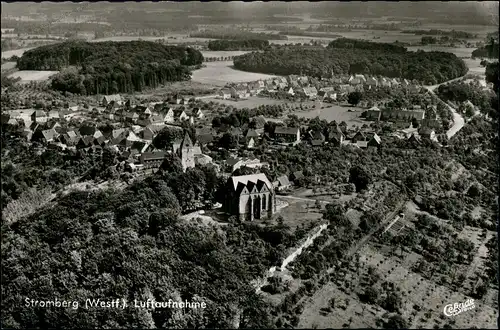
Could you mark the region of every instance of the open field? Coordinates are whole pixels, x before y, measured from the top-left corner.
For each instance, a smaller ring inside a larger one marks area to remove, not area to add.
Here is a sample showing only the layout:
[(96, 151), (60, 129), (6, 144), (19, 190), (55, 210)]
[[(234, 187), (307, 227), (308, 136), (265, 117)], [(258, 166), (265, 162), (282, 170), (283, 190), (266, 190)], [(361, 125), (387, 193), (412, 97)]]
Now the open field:
[(15, 68), (17, 64), (16, 62), (7, 62), (1, 65), (1, 71), (4, 71), (11, 70)]
[(239, 56), (247, 53), (251, 51), (215, 51), (203, 50), (201, 52), (204, 57), (222, 57), (235, 56)]
[(237, 82), (245, 82), (256, 81), (260, 79), (267, 79), (275, 77), (271, 75), (257, 73), (253, 73), (236, 70), (232, 68), (233, 62), (231, 61), (223, 61), (219, 62), (212, 62), (204, 63), (205, 67), (202, 68), (193, 72), (192, 79), (193, 81), (202, 83), (218, 85), (219, 86), (224, 86), (228, 83)]
[(21, 82), (38, 81), (43, 81), (47, 80), (53, 75), (58, 73), (60, 71), (38, 71), (24, 70), (20, 70), (22, 71), (17, 71), (11, 74), (10, 77), (19, 77), (21, 78)]
[(206, 101), (213, 101), (217, 103), (235, 107), (239, 109), (245, 108), (249, 108), (249, 109), (257, 107), (261, 105), (274, 105), (283, 104), (286, 102), (279, 100), (263, 97), (252, 96), (247, 99), (235, 101), (226, 99), (226, 100), (216, 98), (216, 97), (211, 98), (207, 98)]
[(9, 58), (13, 56), (16, 56), (21, 57), (24, 52), (34, 48), (28, 47), (30, 48), (24, 48), (13, 50), (6, 51), (1, 53), (1, 57), (4, 58)]
[(300, 118), (307, 118), (309, 119), (317, 117), (324, 119), (330, 122), (334, 120), (338, 123), (345, 121), (349, 127), (353, 125), (360, 126), (367, 123), (359, 117), (363, 111), (363, 109), (355, 107), (351, 107), (335, 105), (324, 105), (328, 107), (321, 109), (316, 109), (305, 112), (297, 112), (296, 115)]
[(455, 54), (457, 57), (464, 58), (470, 58), (475, 48), (457, 47), (446, 47), (438, 45), (427, 45), (425, 46), (413, 46), (407, 47), (409, 51), (415, 51), (419, 50), (428, 51), (432, 51), (447, 52)]
[(311, 223), (319, 223), (322, 218), (322, 214), (319, 209), (316, 208), (313, 202), (309, 202), (301, 200), (292, 199), (286, 198), (282, 198), (278, 195), (276, 199), (288, 203), (288, 206), (280, 210), (277, 215), (281, 215), (285, 221), (286, 224), (290, 226), (292, 230), (295, 230), (299, 225), (303, 225), (307, 226)]
[(214, 39), (206, 38), (191, 38), (186, 35), (172, 34), (172, 35), (161, 37), (136, 36), (118, 36), (102, 38), (89, 40), (89, 42), (93, 42), (116, 41), (127, 41), (142, 40), (147, 41), (164, 40), (168, 43), (188, 43), (197, 42), (202, 43)]

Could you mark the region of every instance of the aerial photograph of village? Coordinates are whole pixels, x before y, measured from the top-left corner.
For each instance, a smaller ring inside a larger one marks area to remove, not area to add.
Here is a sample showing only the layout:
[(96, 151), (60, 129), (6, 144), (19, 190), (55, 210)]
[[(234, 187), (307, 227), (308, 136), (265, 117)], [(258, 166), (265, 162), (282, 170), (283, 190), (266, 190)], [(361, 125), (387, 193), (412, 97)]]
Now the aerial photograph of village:
[(499, 5), (497, 1), (243, 2), (1, 2), (1, 328), (178, 329), (499, 329), (498, 180)]

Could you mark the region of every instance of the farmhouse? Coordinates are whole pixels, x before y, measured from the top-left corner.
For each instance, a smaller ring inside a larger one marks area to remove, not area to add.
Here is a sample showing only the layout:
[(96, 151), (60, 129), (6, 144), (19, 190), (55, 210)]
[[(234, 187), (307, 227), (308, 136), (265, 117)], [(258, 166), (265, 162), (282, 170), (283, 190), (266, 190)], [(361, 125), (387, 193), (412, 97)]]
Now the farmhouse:
[(113, 101), (118, 104), (120, 104), (122, 103), (122, 99), (120, 95), (116, 94), (112, 95), (107, 95), (102, 98), (101, 104), (106, 107), (109, 103)]
[(219, 97), (217, 98), (223, 99), (227, 99), (231, 98), (231, 91), (227, 89), (223, 89), (219, 91), (217, 95)]
[(287, 189), (291, 186), (291, 184), (286, 175), (285, 175), (278, 177), (276, 181), (273, 184), (276, 190), (281, 191)]
[(308, 97), (311, 99), (316, 98), (318, 94), (317, 89), (314, 87), (304, 87), (303, 89), (303, 93)]
[(345, 136), (341, 130), (338, 126), (336, 126), (330, 128), (329, 127), (327, 140), (332, 144), (336, 146), (341, 146), (345, 139)]
[(181, 121), (188, 120), (189, 118), (189, 116), (181, 109), (177, 109), (175, 110), (174, 111), (174, 119), (177, 121)]
[(41, 123), (46, 123), (48, 119), (47, 113), (45, 111), (41, 110), (37, 110), (33, 112), (31, 116), (31, 120), (32, 122)]
[(237, 216), (240, 220), (247, 220), (251, 221), (259, 219), (271, 218), (276, 211), (276, 199), (273, 187), (271, 183), (263, 173), (241, 176), (234, 176), (228, 179), (226, 186), (225, 200), (223, 206), (223, 210), (228, 213)]
[(367, 110), (366, 115), (366, 120), (373, 121), (379, 121), (381, 117), (381, 110), (377, 107), (375, 106)]
[(291, 127), (277, 126), (274, 133), (275, 137), (275, 138), (284, 140), (285, 142), (294, 143), (299, 143), (300, 141), (300, 131), (299, 127)]
[(248, 88), (239, 86), (235, 87), (231, 87), (230, 92), (231, 90), (231, 97), (235, 99), (244, 98), (248, 98), (250, 95)]

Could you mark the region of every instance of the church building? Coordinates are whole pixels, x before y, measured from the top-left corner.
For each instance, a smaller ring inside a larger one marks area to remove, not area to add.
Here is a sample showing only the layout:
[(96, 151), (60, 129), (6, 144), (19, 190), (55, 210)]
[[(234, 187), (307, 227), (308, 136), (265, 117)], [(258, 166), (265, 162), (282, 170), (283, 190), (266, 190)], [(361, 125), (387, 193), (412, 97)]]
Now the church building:
[(257, 174), (238, 176), (234, 176), (228, 179), (226, 189), (226, 193), (223, 210), (232, 215), (236, 215), (240, 221), (248, 220), (251, 221), (260, 219), (271, 218), (276, 211), (276, 199), (273, 186), (266, 176), (262, 172)]

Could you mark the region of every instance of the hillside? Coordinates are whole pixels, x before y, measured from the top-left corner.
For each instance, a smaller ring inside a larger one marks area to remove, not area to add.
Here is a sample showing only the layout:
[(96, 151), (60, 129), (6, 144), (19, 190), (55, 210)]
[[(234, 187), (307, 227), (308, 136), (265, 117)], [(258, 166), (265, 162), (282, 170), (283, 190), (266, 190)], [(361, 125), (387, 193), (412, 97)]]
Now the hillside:
[(25, 52), (18, 61), (17, 65), (20, 70), (57, 70), (62, 72), (53, 78), (52, 86), (55, 90), (87, 95), (97, 94), (128, 93), (142, 90), (146, 87), (155, 87), (169, 81), (175, 81), (190, 80), (190, 67), (200, 65), (204, 58), (199, 51), (187, 47), (177, 46), (167, 46), (152, 42), (143, 41), (90, 43), (78, 41), (70, 41), (59, 44), (44, 46)]
[(304, 74), (319, 77), (324, 77), (332, 74), (364, 74), (379, 75), (389, 77), (400, 77), (408, 79), (415, 79), (431, 85), (453, 79), (463, 75), (468, 71), (465, 63), (454, 54), (443, 52), (409, 52), (403, 47), (398, 45), (346, 39), (339, 39), (330, 43), (327, 48), (306, 46), (278, 46), (264, 52), (259, 53), (253, 52), (234, 58), (234, 65), (236, 69), (252, 72), (283, 75), (296, 74)]

